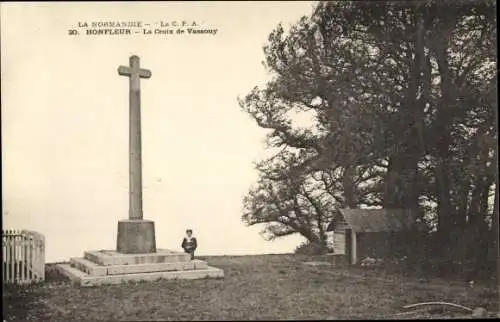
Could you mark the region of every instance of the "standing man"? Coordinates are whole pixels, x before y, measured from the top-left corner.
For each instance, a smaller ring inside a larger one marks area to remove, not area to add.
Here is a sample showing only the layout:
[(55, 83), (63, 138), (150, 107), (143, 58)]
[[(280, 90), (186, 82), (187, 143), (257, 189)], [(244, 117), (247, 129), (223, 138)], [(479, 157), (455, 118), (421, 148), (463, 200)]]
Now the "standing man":
[(186, 232), (186, 237), (184, 237), (182, 243), (181, 247), (183, 248), (185, 252), (191, 255), (191, 260), (195, 259), (194, 258), (194, 253), (197, 247), (197, 241), (195, 237), (194, 238), (193, 233), (191, 229), (187, 229)]

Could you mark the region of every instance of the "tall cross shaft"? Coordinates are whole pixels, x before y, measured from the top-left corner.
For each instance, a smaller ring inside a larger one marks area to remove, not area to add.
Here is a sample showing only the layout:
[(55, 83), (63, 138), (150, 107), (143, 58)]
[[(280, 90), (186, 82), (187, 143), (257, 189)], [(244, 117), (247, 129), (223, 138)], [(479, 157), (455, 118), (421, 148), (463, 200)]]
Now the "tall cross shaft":
[(140, 58), (134, 55), (129, 58), (130, 66), (119, 66), (118, 71), (119, 76), (129, 76), (129, 220), (143, 220), (142, 194), (142, 170), (141, 137), (141, 116), (140, 83), (140, 78), (151, 78), (151, 73), (149, 70), (140, 68)]

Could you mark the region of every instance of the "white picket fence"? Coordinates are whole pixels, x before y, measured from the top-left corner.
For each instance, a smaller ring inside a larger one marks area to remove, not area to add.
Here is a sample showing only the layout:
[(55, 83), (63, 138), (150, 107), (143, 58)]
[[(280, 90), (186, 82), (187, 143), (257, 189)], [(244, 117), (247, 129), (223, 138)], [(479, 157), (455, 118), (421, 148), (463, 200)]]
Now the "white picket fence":
[(45, 280), (45, 237), (38, 232), (26, 230), (2, 230), (3, 250), (3, 267), (2, 271), (3, 279), (3, 283), (28, 284), (36, 282), (40, 282)]

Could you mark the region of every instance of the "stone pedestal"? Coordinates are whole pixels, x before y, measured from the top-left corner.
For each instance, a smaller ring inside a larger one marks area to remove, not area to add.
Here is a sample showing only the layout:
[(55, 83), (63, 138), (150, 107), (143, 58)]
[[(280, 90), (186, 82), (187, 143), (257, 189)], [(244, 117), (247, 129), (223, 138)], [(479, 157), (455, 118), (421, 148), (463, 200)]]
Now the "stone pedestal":
[(118, 223), (117, 248), (118, 253), (131, 254), (152, 253), (156, 252), (155, 231), (154, 222), (150, 220), (120, 220)]
[(111, 250), (89, 251), (85, 252), (83, 258), (71, 258), (70, 264), (58, 264), (57, 267), (60, 272), (68, 277), (73, 282), (82, 286), (88, 286), (108, 284), (118, 284), (123, 282), (138, 281), (154, 281), (160, 279), (187, 279), (220, 278), (224, 277), (224, 273), (221, 269), (209, 266), (206, 261), (198, 260), (191, 260), (190, 255), (185, 253), (162, 249), (158, 249), (155, 253), (131, 254), (126, 254)]

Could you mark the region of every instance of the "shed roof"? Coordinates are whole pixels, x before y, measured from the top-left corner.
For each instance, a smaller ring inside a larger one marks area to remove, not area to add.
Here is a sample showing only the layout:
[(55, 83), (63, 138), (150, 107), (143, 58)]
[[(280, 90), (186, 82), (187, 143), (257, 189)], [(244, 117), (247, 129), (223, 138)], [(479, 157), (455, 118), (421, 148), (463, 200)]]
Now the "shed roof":
[[(340, 209), (340, 213), (336, 216), (342, 216), (351, 229), (356, 232), (386, 232), (407, 230), (411, 230), (417, 218), (417, 213), (415, 210), (407, 209)], [(334, 218), (326, 230), (331, 231), (335, 229), (335, 224), (342, 218)]]

